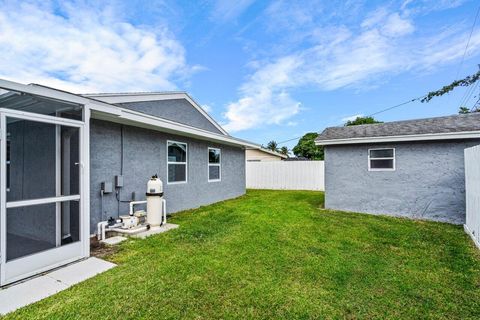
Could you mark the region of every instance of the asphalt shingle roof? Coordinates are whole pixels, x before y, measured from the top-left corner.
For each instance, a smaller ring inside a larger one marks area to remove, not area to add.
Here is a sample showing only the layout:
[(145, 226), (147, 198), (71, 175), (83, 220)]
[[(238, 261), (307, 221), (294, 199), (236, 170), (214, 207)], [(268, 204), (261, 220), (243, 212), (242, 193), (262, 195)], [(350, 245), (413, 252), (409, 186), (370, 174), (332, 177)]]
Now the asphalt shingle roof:
[(445, 133), (472, 131), (480, 131), (480, 112), (474, 113), (458, 115), (440, 117), (421, 119), (401, 121), (390, 122), (378, 124), (360, 125), (344, 127), (331, 127), (327, 128), (317, 137), (316, 141), (356, 138), (380, 137), (385, 136), (400, 136), (424, 134)]

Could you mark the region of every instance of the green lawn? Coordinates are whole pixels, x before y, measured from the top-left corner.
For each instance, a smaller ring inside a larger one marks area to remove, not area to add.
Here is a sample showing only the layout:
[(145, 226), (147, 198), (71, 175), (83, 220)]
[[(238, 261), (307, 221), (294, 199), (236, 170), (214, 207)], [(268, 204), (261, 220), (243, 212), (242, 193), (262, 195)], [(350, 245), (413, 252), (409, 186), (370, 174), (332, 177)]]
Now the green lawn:
[(480, 255), (463, 232), (462, 227), (446, 224), (323, 210), (323, 193), (299, 191), (265, 191), (251, 190), (240, 198), (177, 214), (169, 221), (180, 224), (179, 229), (143, 240), (132, 240), (122, 245), (119, 252), (109, 257), (118, 267), (47, 299), (11, 314), (6, 318), (25, 319), (173, 319), (286, 318), (367, 319), (373, 318), (438, 319), (480, 319)]

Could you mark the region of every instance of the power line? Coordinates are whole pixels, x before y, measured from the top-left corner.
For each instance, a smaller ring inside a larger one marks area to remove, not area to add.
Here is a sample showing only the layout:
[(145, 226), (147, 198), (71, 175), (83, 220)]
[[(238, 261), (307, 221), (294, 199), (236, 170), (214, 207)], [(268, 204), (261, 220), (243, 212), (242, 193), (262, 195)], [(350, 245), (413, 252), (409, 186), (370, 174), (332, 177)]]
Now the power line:
[[(378, 111), (366, 116), (366, 117), (370, 117), (387, 111), (400, 107), (405, 105), (419, 100), (425, 97), (427, 95), (423, 95), (423, 96), (418, 97), (401, 103), (384, 109)], [(279, 144), (280, 144), (300, 139), (302, 137), (297, 137), (282, 141), (276, 143)]]
[(367, 116), (368, 117), (369, 117), (385, 112), (399, 107), (405, 105), (419, 100), (425, 97), (427, 95), (423, 95), (423, 96), (412, 99), (396, 105), (389, 107), (379, 111), (373, 113)]
[(463, 65), (466, 54), (467, 51), (470, 43), (473, 32), (474, 29), (479, 15), (480, 10), (480, 6), (479, 4), (475, 17), (474, 22), (471, 29), (464, 51), (459, 67), (457, 70), (456, 76), (454, 80), (457, 80), (459, 73), (460, 72)]
[[(457, 79), (463, 65), (465, 58), (473, 33), (480, 11), (480, 4), (477, 9), (474, 21), (471, 29), (469, 35), (460, 64), (455, 77), (455, 81)], [(419, 100), (427, 96), (425, 94), (424, 96), (418, 97), (404, 102), (384, 109), (380, 110), (369, 115), (366, 117), (371, 117), (378, 114), (400, 107), (405, 105)], [(474, 90), (478, 84), (478, 82), (476, 85), (471, 87), (467, 90), (462, 98), (460, 104), (459, 108), (465, 103), (469, 101)], [(278, 144), (284, 143), (299, 139), (302, 137), (297, 137), (279, 142)]]
[[(477, 9), (477, 10), (474, 21), (467, 40), (462, 58), (454, 80), (457, 80), (459, 74), (463, 65), (465, 58), (471, 39), (474, 30), (478, 17), (480, 10), (480, 4)], [(460, 108), (470, 99), (473, 89), (474, 85), (465, 91), (461, 99), (460, 98), (460, 103), (458, 108)]]
[(302, 136), (298, 137), (297, 137), (287, 140), (278, 142), (277, 144), (280, 144), (288, 142), (295, 140), (297, 140), (301, 138)]

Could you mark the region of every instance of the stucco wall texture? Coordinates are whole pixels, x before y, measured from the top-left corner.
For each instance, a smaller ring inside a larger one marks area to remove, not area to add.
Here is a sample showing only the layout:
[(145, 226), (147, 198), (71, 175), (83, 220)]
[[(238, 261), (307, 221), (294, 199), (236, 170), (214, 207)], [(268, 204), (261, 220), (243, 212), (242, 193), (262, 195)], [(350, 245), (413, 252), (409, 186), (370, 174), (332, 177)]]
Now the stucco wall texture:
[[(130, 126), (123, 126), (123, 166), (124, 186), (121, 190), (121, 200), (131, 200), (132, 191), (136, 193), (136, 200), (145, 200), (146, 185), (149, 178), (154, 174), (158, 174), (164, 185), (164, 196), (167, 202), (167, 212), (172, 213), (182, 210), (193, 208), (231, 198), (237, 197), (245, 193), (245, 151), (241, 148), (213, 143)], [(100, 183), (107, 180), (114, 184), (114, 175), (121, 175), (122, 154), (121, 150), (122, 142), (122, 125), (98, 120), (92, 120), (90, 138), (91, 170), (90, 196), (91, 234), (95, 232), (96, 224), (110, 216), (117, 217), (119, 213), (123, 215), (128, 213), (128, 202), (118, 202), (114, 193), (104, 195), (104, 214), (101, 210)], [(188, 143), (188, 182), (180, 184), (167, 184), (167, 157), (166, 150), (167, 140), (171, 140)], [(208, 147), (214, 147), (221, 148), (221, 182), (208, 182)]]
[(126, 108), (177, 122), (216, 133), (224, 134), (216, 127), (204, 116), (185, 99), (172, 99), (174, 100), (150, 101), (140, 102), (122, 103), (121, 105)]
[[(376, 214), (384, 214), (460, 224), (465, 223), (465, 185), (464, 162), (464, 149), (479, 144), (480, 140), (458, 141), (452, 141), (359, 145), (326, 146), (325, 151), (325, 208)], [(396, 171), (368, 171), (368, 149), (390, 147), (395, 148), (396, 160)]]

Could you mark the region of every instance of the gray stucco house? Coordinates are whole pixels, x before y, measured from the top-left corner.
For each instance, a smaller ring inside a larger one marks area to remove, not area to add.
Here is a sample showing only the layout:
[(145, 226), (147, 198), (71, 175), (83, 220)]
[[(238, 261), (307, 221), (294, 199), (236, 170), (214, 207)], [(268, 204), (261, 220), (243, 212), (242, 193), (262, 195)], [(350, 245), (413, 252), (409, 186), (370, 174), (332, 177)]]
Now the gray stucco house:
[[(25, 85), (0, 79), (0, 285), (4, 285), (88, 256), (90, 252), (90, 236), (95, 233), (97, 222), (128, 213), (130, 200), (145, 200), (146, 182), (156, 173), (163, 182), (168, 214), (239, 196), (245, 194), (245, 149), (260, 146), (231, 136), (187, 94), (183, 92), (96, 94), (79, 95), (39, 85)], [(101, 185), (112, 187), (102, 192)]]
[(376, 124), (327, 128), (316, 138), (316, 144), (324, 146), (325, 150), (325, 208), (377, 214), (387, 214), (418, 219), (424, 219), (461, 224), (465, 223), (465, 190), (464, 149), (476, 145), (480, 144), (480, 113), (470, 114)]

